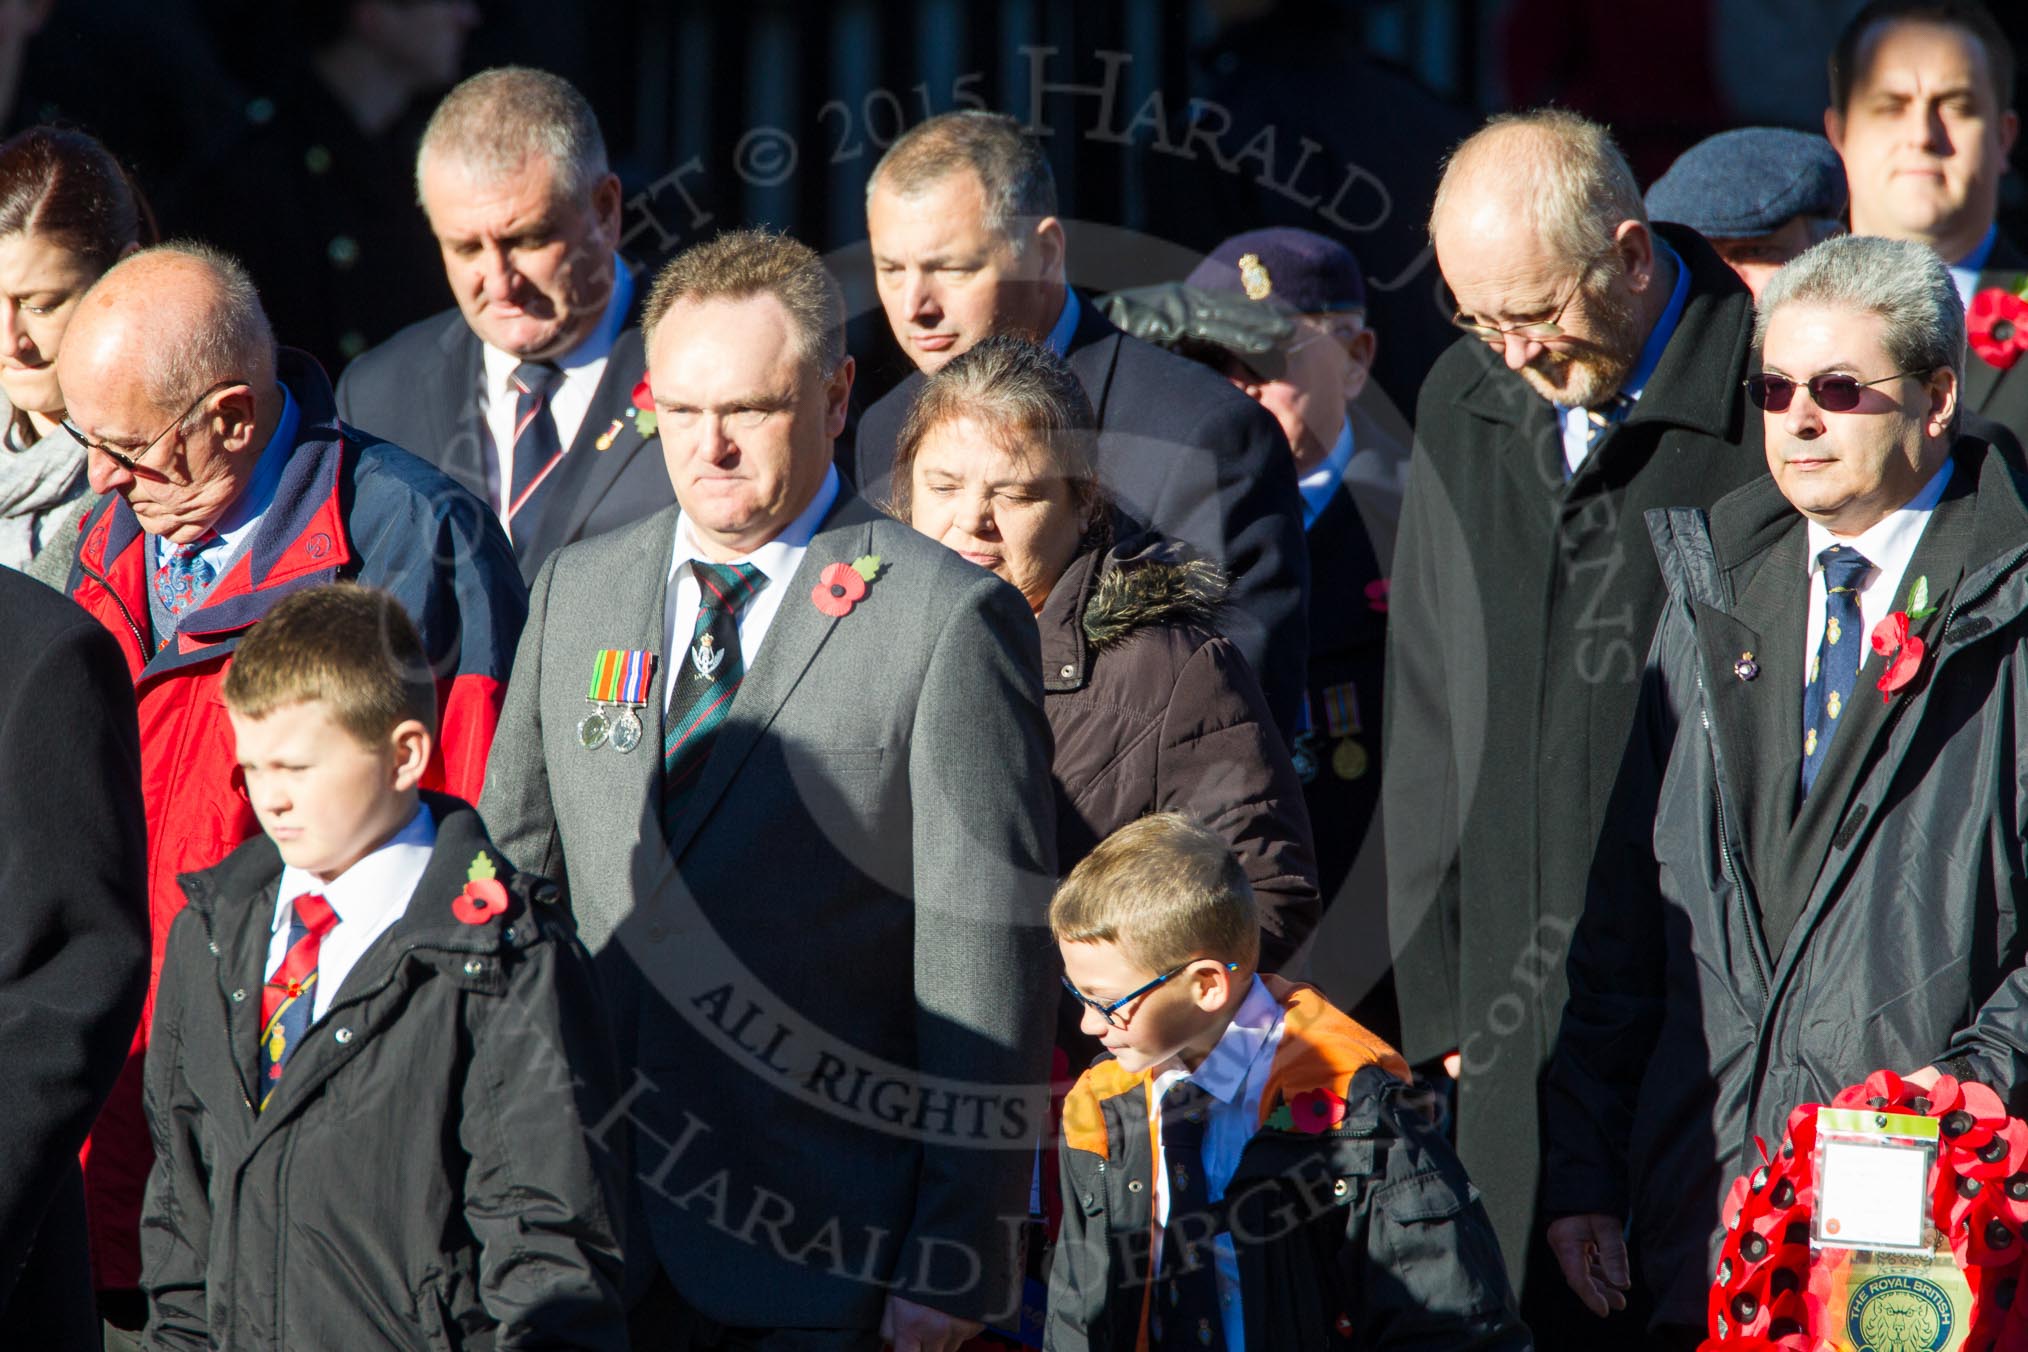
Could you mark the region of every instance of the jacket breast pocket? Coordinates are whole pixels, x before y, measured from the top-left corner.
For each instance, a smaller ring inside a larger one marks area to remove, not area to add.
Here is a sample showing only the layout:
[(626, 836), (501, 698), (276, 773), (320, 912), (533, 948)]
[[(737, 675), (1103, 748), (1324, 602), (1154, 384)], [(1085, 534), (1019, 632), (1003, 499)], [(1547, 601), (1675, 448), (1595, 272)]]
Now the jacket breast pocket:
[(1474, 1191), (1459, 1192), (1457, 1184), (1440, 1172), (1428, 1169), (1387, 1183), (1375, 1192), (1372, 1255), (1385, 1267), (1388, 1279), (1379, 1286), (1396, 1287), (1406, 1309), (1394, 1311), (1412, 1326), (1422, 1321), (1472, 1317), (1498, 1312), (1505, 1302), (1502, 1259)]

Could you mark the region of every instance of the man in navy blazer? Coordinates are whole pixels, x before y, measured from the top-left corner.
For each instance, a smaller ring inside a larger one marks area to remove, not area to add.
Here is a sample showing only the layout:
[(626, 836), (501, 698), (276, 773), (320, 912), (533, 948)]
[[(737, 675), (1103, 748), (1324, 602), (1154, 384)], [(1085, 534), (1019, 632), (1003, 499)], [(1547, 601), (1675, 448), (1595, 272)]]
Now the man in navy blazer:
[(622, 194), (589, 104), (568, 82), (546, 72), (507, 66), (477, 74), (454, 89), (433, 114), (417, 154), (418, 189), (458, 307), (412, 325), (350, 363), (337, 388), (342, 419), (414, 451), (494, 507), (511, 539), (525, 582), (556, 548), (653, 514), (674, 500), (653, 441), (654, 417), (633, 395), (647, 368), (635, 311), (635, 282), (617, 252)]
[(957, 112), (930, 119), (895, 141), (875, 168), (868, 190), (868, 227), (880, 298), (895, 338), (919, 370), (865, 411), (857, 431), (856, 476), (861, 492), (878, 502), (886, 497), (899, 429), (923, 377), (989, 335), (1014, 331), (1046, 344), (1068, 360), (1090, 397), (1100, 425), (1095, 467), (1122, 513), (1136, 524), (1183, 541), (1224, 566), (1234, 582), (1222, 628), (1251, 661), (1285, 738), (1297, 731), (1307, 649), (1308, 565), (1301, 504), (1288, 446), (1274, 418), (1215, 374), (1184, 358), (1124, 334), (1066, 284), (1065, 241), (1049, 165), (1016, 120), (996, 113)]

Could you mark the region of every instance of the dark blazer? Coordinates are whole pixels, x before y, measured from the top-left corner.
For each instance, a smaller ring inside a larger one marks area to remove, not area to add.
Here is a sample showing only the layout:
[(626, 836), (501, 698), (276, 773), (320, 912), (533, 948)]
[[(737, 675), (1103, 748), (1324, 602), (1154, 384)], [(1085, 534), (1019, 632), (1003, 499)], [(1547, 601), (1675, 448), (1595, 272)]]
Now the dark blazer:
[(1385, 874), (1378, 830), (1382, 779), (1383, 682), (1389, 601), (1385, 587), (1401, 503), (1399, 483), (1410, 452), (1357, 404), (1349, 408), (1356, 454), (1333, 496), (1306, 532), (1311, 573), (1310, 648), (1305, 687), (1310, 727), (1296, 739), (1305, 802), (1316, 838), (1318, 881), (1323, 912), (1346, 909), (1333, 926), (1348, 942), (1341, 944), (1321, 935), (1316, 969), (1360, 1024), (1393, 1043), (1401, 1035), (1386, 940)]
[(57, 592), (10, 569), (0, 571), (0, 791), (0, 1065), (6, 1068), (8, 1092), (0, 1097), (0, 1346), (72, 1352), (101, 1344), (88, 1260), (83, 1189), (77, 1156), (95, 1116), (119, 1076), (140, 1074), (139, 1058), (127, 1056), (148, 981), (146, 860), (135, 697), (118, 649), (100, 624)]
[[(484, 502), (492, 500), (488, 469), (495, 455), (476, 398), (483, 379), (482, 344), (455, 308), (407, 327), (347, 365), (337, 387), (337, 407), (343, 420), (428, 460)], [(536, 522), (517, 521), (513, 544), (524, 582), (531, 581), (544, 559), (564, 544), (597, 535), (657, 512), (675, 501), (656, 439), (639, 436), (633, 417), (632, 390), (646, 369), (643, 335), (631, 326), (620, 333), (584, 420), (542, 497)], [(597, 442), (612, 434), (603, 450)]]
[(1528, 1311), (1534, 1285), (1565, 1290), (1555, 1267), (1527, 1270), (1538, 1170), (1536, 1086), (1564, 1000), (1563, 960), (1634, 711), (1643, 661), (1664, 593), (1641, 514), (1652, 507), (1707, 506), (1735, 486), (1766, 475), (1761, 420), (1743, 396), (1754, 315), (1747, 290), (1708, 246), (1686, 229), (1657, 226), (1689, 268), (1692, 282), (1680, 323), (1634, 410), (1568, 478), (1555, 411), (1479, 339), (1460, 339), (1425, 382), (1390, 596), (1385, 804), (1390, 929), (1403, 1022), (1403, 1049), (1412, 1065), (1461, 1049), (1464, 1069), (1458, 1109), (1460, 1155), (1483, 1190)]
[[(1092, 401), (1100, 430), (1096, 470), (1124, 516), (1141, 528), (1184, 542), (1223, 565), (1233, 582), (1224, 630), (1253, 666), (1285, 741), (1295, 731), (1307, 637), (1308, 569), (1300, 503), (1289, 446), (1271, 415), (1204, 366), (1122, 333), (1105, 318), (1095, 301), (1085, 296), (1066, 358)], [(857, 427), (855, 479), (862, 493), (876, 502), (886, 501), (901, 423), (925, 377), (917, 371), (868, 409)]]
[[(1908, 564), (1894, 606), (1924, 577), (1935, 613), (1910, 623), (1926, 647), (1913, 681), (1884, 700), (1877, 688), (1883, 659), (1869, 650), (1810, 796), (1799, 796), (1809, 594), (1804, 523), (1770, 482), (1753, 483), (1704, 511), (1653, 512), (1650, 519), (1669, 593), (1569, 963), (1569, 1001), (1543, 1096), (1550, 1155), (1547, 1209), (1629, 1217), (1642, 1280), (1668, 1323), (1702, 1324), (1727, 1184), (1759, 1162), (1753, 1137), (1775, 1141), (1794, 1106), (1823, 1101), (1876, 1070), (1929, 1066), (1994, 1086), (2020, 1114), (2028, 1075), (2028, 873), (2019, 729), (2028, 690), (2028, 479), (1971, 427), (1957, 442), (1953, 475)], [(1747, 680), (1736, 666), (1747, 651), (1759, 664)]]
[[(1964, 407), (2006, 428), (2018, 440), (2028, 445), (2028, 357), (2017, 361), (2004, 372), (1968, 349), (1964, 382)], [(1994, 287), (2016, 292), (2028, 271), (2028, 254), (2003, 232), (1999, 236), (1978, 281), (1978, 290)]]

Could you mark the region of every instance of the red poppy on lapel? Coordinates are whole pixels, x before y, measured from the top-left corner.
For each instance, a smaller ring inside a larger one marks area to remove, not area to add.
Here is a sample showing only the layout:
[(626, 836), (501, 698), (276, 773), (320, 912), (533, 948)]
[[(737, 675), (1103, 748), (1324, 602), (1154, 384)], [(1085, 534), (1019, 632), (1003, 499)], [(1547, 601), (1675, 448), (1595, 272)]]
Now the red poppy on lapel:
[(488, 856), (481, 851), (475, 858), (468, 872), (468, 882), (452, 903), (453, 914), (462, 924), (479, 925), (509, 909), (509, 895), (505, 887), (497, 878), (497, 871)]
[(832, 563), (823, 570), (818, 584), (811, 593), (812, 602), (820, 612), (833, 618), (841, 618), (850, 614), (855, 605), (868, 594), (868, 585), (878, 574), (882, 563), (877, 555), (867, 555), (848, 563)]
[(1906, 611), (1895, 611), (1874, 626), (1870, 638), (1872, 649), (1888, 659), (1876, 687), (1883, 693), (1883, 702), (1889, 702), (1893, 694), (1914, 680), (1925, 652), (1923, 640), (1909, 633), (1909, 617)]
[(1306, 1134), (1321, 1134), (1342, 1123), (1345, 1119), (1347, 1108), (1346, 1100), (1328, 1089), (1320, 1087), (1294, 1096), (1288, 1104), (1294, 1130)]
[(2020, 295), (1995, 286), (1974, 294), (1967, 313), (1967, 336), (1970, 347), (1984, 361), (2001, 370), (2009, 369), (2028, 347), (2028, 303)]
[(1366, 584), (1364, 591), (1369, 609), (1374, 612), (1385, 614), (1389, 609), (1390, 579), (1380, 578)]

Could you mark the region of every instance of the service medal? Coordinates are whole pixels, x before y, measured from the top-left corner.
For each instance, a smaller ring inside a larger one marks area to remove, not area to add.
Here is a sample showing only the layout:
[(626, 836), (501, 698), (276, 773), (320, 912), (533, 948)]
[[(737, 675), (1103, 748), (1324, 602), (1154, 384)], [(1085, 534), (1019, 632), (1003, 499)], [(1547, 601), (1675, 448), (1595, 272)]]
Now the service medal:
[(1369, 766), (1369, 755), (1358, 740), (1349, 737), (1340, 741), (1333, 751), (1332, 766), (1334, 773), (1342, 780), (1356, 780), (1364, 776)]
[(1296, 735), (1291, 748), (1291, 761), (1302, 783), (1307, 784), (1314, 782), (1319, 770), (1317, 755), (1317, 736), (1312, 732), (1306, 731)]
[(1324, 687), (1321, 693), (1324, 709), (1327, 735), (1333, 739), (1357, 735), (1364, 730), (1355, 685), (1352, 681)]
[[(650, 650), (603, 649), (597, 653), (586, 699), (596, 707), (579, 724), (579, 740), (588, 749), (594, 749), (610, 740), (612, 747), (623, 753), (632, 752), (641, 742), (644, 730), (638, 711), (646, 705), (656, 657)], [(610, 705), (621, 706), (617, 715), (607, 712)]]

